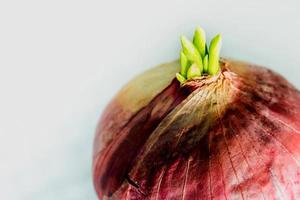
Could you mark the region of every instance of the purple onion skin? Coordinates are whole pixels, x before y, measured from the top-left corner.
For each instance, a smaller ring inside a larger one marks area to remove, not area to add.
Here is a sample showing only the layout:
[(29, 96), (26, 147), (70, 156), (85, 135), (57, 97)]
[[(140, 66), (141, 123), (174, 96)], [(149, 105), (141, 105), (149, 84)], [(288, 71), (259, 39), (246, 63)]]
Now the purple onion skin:
[(177, 61), (163, 65), (145, 73), (131, 82), (113, 99), (104, 112), (97, 128), (94, 144), (93, 169), (95, 189), (100, 199), (253, 199), (300, 199), (300, 92), (279, 75), (265, 68), (232, 60), (223, 60), (220, 73), (214, 77), (205, 77), (187, 82), (183, 87), (174, 79), (174, 74), (180, 69)]

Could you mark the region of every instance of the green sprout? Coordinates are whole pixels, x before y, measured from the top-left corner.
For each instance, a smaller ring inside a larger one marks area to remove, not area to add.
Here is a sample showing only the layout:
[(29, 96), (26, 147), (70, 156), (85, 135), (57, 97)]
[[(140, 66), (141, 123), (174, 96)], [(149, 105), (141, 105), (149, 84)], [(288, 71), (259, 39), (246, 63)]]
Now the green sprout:
[(180, 62), (181, 68), (180, 73), (177, 73), (176, 76), (177, 80), (183, 85), (187, 80), (202, 76), (204, 74), (208, 74), (212, 76), (217, 74), (220, 70), (220, 66), (219, 62), (220, 56), (220, 52), (222, 44), (222, 38), (220, 34), (214, 37), (210, 43), (209, 49), (206, 43), (206, 35), (203, 29), (199, 27), (197, 27), (194, 34), (193, 41), (192, 42), (184, 36), (181, 36), (182, 49), (180, 52)]
[(201, 55), (201, 56), (203, 59), (206, 53), (206, 35), (203, 29), (199, 27), (197, 27), (194, 34), (193, 42), (196, 47)]
[(192, 42), (188, 40), (185, 36), (182, 36), (181, 39), (182, 46), (183, 50), (183, 52), (188, 60), (189, 61), (192, 63), (197, 63), (198, 66), (200, 71), (202, 72), (203, 70), (203, 65), (201, 56), (199, 52)]
[(188, 60), (183, 51), (181, 51), (180, 54), (180, 58), (181, 70), (180, 72), (182, 76), (186, 76), (188, 67)]
[(212, 40), (210, 44), (209, 51), (209, 56), (208, 69), (208, 73), (212, 75), (216, 74), (220, 69), (219, 63), (220, 55), (220, 51), (222, 43), (222, 39), (220, 34), (216, 36), (212, 39)]
[(186, 81), (185, 77), (180, 74), (181, 73), (176, 73), (176, 77), (178, 81), (182, 84)]
[(208, 55), (207, 53), (203, 59), (204, 72), (208, 72), (208, 63), (209, 65), (208, 60)]
[(187, 79), (192, 79), (192, 78), (201, 76), (201, 71), (199, 67), (196, 63), (193, 63), (189, 68), (187, 72)]

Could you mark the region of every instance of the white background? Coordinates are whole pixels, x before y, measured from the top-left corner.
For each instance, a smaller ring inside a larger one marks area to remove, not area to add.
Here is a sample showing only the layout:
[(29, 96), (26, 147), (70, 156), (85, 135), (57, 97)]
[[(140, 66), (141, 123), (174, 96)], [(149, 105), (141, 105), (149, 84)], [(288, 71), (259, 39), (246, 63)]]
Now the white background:
[(91, 158), (92, 144), (95, 126), (102, 110), (112, 96), (130, 79), (137, 74), (155, 65), (178, 58), (180, 46), (179, 37), (182, 33), (191, 36), (195, 27), (199, 25), (205, 29), (209, 38), (218, 33), (222, 33), (224, 41), (222, 55), (265, 65), (279, 72), (300, 88), (299, 70), (300, 66), (299, 52), (300, 44), (300, 5), (297, 0), (249, 0), (245, 1), (237, 0), (226, 1), (214, 0), (198, 1), (186, 0), (117, 1), (109, 0), (105, 1), (51, 0), (46, 1), (36, 0), (23, 1), (4, 0), (0, 2), (0, 199), (9, 200), (92, 200), (96, 199), (91, 180)]

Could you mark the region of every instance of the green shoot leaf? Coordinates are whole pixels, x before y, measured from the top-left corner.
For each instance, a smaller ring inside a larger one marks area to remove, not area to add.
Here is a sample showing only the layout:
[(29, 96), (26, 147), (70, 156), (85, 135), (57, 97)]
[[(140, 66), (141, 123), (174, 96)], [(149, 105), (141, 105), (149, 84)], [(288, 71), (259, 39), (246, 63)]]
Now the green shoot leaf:
[(200, 56), (200, 55), (198, 51), (190, 40), (188, 40), (184, 35), (183, 37), (182, 35), (181, 40), (183, 51), (189, 61), (193, 61), (194, 62), (201, 57)]
[(186, 81), (185, 76), (184, 78), (181, 74), (177, 73), (176, 72), (176, 77), (178, 81), (182, 84)]
[(203, 71), (201, 71), (199, 66), (195, 63), (191, 65), (187, 72), (187, 79), (190, 79), (195, 77), (199, 77), (201, 76), (201, 72)]
[(186, 77), (188, 65), (188, 60), (186, 56), (182, 50), (180, 53), (180, 58), (181, 70), (180, 72), (182, 76)]
[(222, 38), (220, 34), (216, 36), (212, 39), (212, 40), (210, 44), (209, 51), (209, 56), (208, 69), (208, 73), (211, 75), (215, 75), (220, 69), (219, 61), (220, 57), (220, 51), (222, 44)]
[(191, 63), (197, 63), (202, 74), (203, 68), (203, 66), (202, 59), (198, 51), (192, 42), (189, 40), (184, 36), (183, 37), (182, 35), (181, 40), (183, 51), (187, 58)]
[(198, 50), (202, 58), (204, 58), (204, 57), (206, 53), (206, 36), (205, 32), (202, 28), (198, 27), (197, 27), (194, 34), (193, 42), (196, 47)]
[(208, 61), (209, 63), (208, 59), (209, 59), (208, 55), (205, 55), (205, 56), (203, 60), (203, 64), (204, 72), (208, 72)]

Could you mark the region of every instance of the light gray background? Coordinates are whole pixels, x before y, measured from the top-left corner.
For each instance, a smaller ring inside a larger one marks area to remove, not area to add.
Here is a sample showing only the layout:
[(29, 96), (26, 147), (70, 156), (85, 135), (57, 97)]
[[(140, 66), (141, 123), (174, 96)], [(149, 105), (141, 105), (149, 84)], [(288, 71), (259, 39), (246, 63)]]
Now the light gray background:
[(11, 200), (91, 200), (96, 199), (91, 180), (91, 157), (93, 134), (99, 115), (111, 97), (130, 79), (137, 74), (155, 65), (178, 58), (180, 46), (179, 37), (182, 33), (190, 36), (197, 25), (203, 26), (210, 38), (217, 33), (222, 33), (224, 39), (222, 55), (265, 65), (281, 73), (299, 88), (300, 84), (299, 75), (300, 61), (299, 57), (300, 39), (300, 6), (297, 0), (251, 0), (246, 1), (236, 0), (224, 1), (210, 0), (202, 1), (184, 0), (180, 1), (172, 0), (147, 1), (137, 0), (116, 1), (110, 0), (105, 1), (51, 0), (46, 1), (34, 0), (25, 1), (5, 0), (0, 2), (0, 160), (0, 199)]

